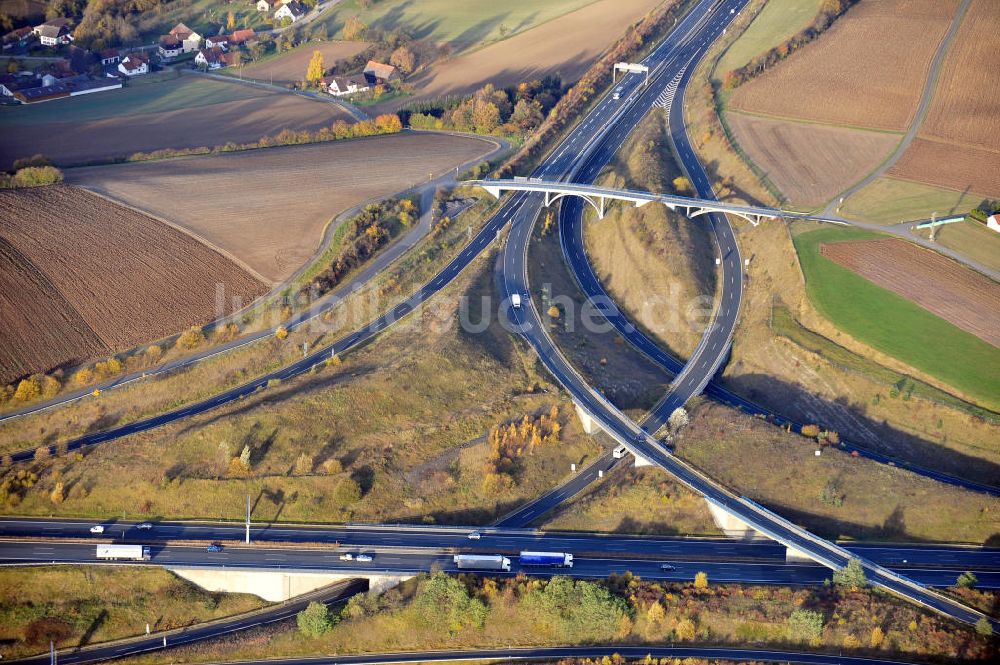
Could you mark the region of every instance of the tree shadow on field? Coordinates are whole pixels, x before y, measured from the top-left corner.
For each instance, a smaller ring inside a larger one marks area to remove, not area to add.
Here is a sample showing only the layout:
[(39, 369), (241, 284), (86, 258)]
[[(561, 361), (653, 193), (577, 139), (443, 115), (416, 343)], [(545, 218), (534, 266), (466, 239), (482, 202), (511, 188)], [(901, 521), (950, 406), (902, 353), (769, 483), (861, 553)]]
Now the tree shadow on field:
[(106, 621), (108, 616), (108, 611), (103, 608), (91, 623), (80, 639), (77, 646), (82, 647), (88, 645), (91, 641), (94, 635)]
[[(799, 423), (815, 423), (822, 429), (828, 428), (838, 431), (842, 442), (853, 442), (861, 447), (919, 466), (988, 485), (995, 485), (1000, 477), (1000, 465), (981, 458), (965, 454), (952, 448), (895, 428), (884, 420), (878, 421), (867, 416), (864, 405), (844, 398), (826, 400), (805, 391), (799, 386), (765, 374), (750, 374), (724, 379), (724, 385), (733, 392)], [(823, 422), (816, 422), (818, 412), (822, 414)], [(808, 397), (808, 406), (804, 408), (804, 397)]]
[(360, 365), (332, 373), (305, 374), (273, 387), (263, 389), (226, 407), (206, 419), (193, 421), (186, 425), (177, 433), (177, 437), (192, 433), (222, 421), (251, 413), (254, 409), (265, 406), (276, 407), (289, 400), (298, 399), (319, 391), (329, 389), (373, 372), (378, 368), (374, 365)]

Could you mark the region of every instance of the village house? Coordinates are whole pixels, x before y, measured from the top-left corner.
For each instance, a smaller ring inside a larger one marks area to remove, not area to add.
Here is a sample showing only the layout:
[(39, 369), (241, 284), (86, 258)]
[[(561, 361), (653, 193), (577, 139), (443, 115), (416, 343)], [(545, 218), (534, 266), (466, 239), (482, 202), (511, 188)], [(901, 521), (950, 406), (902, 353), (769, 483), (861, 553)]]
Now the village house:
[(367, 80), (370, 86), (381, 85), (385, 85), (395, 80), (399, 79), (399, 74), (394, 66), (370, 60), (366, 65), (364, 71), (364, 76)]
[(205, 38), (205, 47), (209, 49), (217, 47), (220, 47), (224, 49), (228, 49), (230, 38), (230, 36), (222, 34)]
[(297, 0), (293, 0), (284, 4), (274, 12), (274, 19), (277, 21), (287, 17), (293, 22), (297, 21), (308, 13), (308, 8)]
[(116, 65), (120, 60), (120, 54), (118, 50), (119, 49), (111, 48), (100, 50), (101, 65), (106, 67), (112, 65)]
[(13, 30), (5, 34), (3, 38), (3, 49), (6, 50), (14, 48), (18, 48), (26, 46), (30, 40), (34, 35), (33, 28), (29, 26), (24, 27)]
[(126, 76), (130, 77), (147, 74), (149, 70), (148, 58), (144, 55), (136, 53), (131, 53), (122, 58), (118, 66), (118, 71)]
[(270, 12), (274, 8), (279, 6), (282, 4), (281, 0), (257, 0), (256, 7), (259, 12)]
[(44, 46), (54, 47), (71, 43), (73, 40), (67, 19), (63, 18), (57, 18), (35, 27), (33, 31), (38, 37), (40, 43)]
[(987, 228), (995, 232), (1000, 233), (1000, 213), (995, 214), (987, 218), (986, 223)]
[(228, 53), (221, 47), (217, 46), (211, 48), (201, 49), (195, 57), (194, 60), (196, 64), (212, 70), (230, 66), (235, 64), (237, 56), (235, 53)]
[(182, 23), (179, 23), (167, 34), (182, 42), (183, 52), (187, 53), (195, 51), (200, 48), (202, 37)]
[(158, 48), (159, 57), (163, 60), (170, 60), (183, 54), (184, 50), (182, 41), (171, 35), (164, 35), (160, 37)]
[(40, 86), (40, 82), (37, 76), (32, 72), (17, 72), (19, 73), (7, 74), (0, 76), (0, 94), (10, 97), (14, 97), (17, 91)]
[(229, 37), (229, 45), (232, 46), (241, 45), (253, 41), (257, 38), (255, 31), (251, 28), (247, 28), (234, 31)]
[(330, 95), (340, 96), (362, 92), (366, 91), (370, 89), (366, 78), (362, 75), (355, 75), (357, 76), (334, 77), (330, 80), (327, 89)]

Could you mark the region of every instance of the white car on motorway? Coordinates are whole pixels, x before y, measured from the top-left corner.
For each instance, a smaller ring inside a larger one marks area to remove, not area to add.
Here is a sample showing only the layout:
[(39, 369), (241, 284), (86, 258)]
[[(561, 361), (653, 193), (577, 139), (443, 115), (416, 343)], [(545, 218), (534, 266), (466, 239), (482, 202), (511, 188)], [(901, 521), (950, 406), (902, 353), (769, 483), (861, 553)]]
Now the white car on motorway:
[(137, 529), (142, 531), (151, 530), (153, 527), (152, 523), (146, 522), (137, 525), (136, 528)]
[(345, 553), (341, 555), (340, 555), (339, 559), (342, 561), (353, 561), (355, 556), (351, 553)]
[(360, 554), (355, 557), (355, 562), (366, 563), (373, 561), (373, 556), (366, 554)]
[(90, 533), (95, 534), (103, 534), (106, 528), (102, 525), (95, 525), (90, 528)]
[(467, 537), (470, 540), (480, 540), (482, 536), (482, 534), (478, 531), (474, 531), (470, 533), (469, 533)]

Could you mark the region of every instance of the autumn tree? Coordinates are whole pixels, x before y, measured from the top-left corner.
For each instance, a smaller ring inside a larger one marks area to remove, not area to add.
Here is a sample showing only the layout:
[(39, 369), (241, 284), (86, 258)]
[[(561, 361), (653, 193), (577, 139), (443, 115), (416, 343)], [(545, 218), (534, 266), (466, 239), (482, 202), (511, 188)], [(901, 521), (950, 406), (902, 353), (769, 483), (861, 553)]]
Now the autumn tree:
[(975, 623), (975, 630), (978, 635), (988, 638), (993, 635), (993, 628), (991, 622), (986, 617), (982, 617)]
[(823, 616), (820, 612), (809, 610), (798, 609), (793, 611), (789, 617), (788, 622), (789, 637), (792, 639), (812, 643), (818, 642), (822, 638), (823, 624)]
[(674, 189), (679, 193), (688, 193), (692, 191), (691, 184), (687, 177), (679, 176), (674, 178), (672, 182)]
[(233, 12), (229, 11), (227, 15), (226, 26), (227, 26), (227, 30), (231, 32), (235, 29), (236, 25), (235, 17)]
[(883, 629), (879, 626), (875, 626), (871, 632), (869, 643), (872, 648), (879, 648), (882, 644), (884, 640), (885, 635)]
[(199, 346), (204, 343), (205, 339), (204, 335), (200, 328), (193, 326), (182, 333), (178, 338), (176, 344), (177, 347), (184, 350), (191, 350)]
[(960, 588), (966, 588), (970, 589), (975, 588), (978, 583), (978, 578), (972, 571), (965, 571), (959, 575), (956, 581), (956, 586)]
[(350, 17), (346, 20), (342, 29), (342, 38), (349, 41), (359, 40), (363, 38), (364, 34), (368, 27), (360, 18), (356, 15)]
[(325, 73), (324, 59), (322, 53), (318, 50), (314, 50), (310, 61), (307, 68), (306, 79), (310, 84), (318, 84), (323, 77)]
[(697, 572), (694, 582), (694, 587), (697, 589), (707, 589), (709, 585), (708, 575), (704, 572)]
[(66, 497), (65, 493), (64, 484), (61, 482), (57, 482), (50, 494), (50, 499), (52, 503), (58, 505), (64, 502)]
[(492, 132), (499, 126), (500, 120), (500, 112), (496, 104), (491, 101), (479, 100), (474, 103), (472, 117), (472, 122), (476, 132), (486, 134)]
[(416, 69), (417, 61), (416, 57), (411, 49), (404, 45), (398, 48), (391, 54), (389, 62), (405, 74), (410, 74)]
[(28, 402), (39, 398), (42, 392), (39, 380), (36, 376), (31, 376), (20, 381), (14, 395), (14, 400), (21, 402)]
[(696, 636), (696, 624), (689, 618), (685, 618), (678, 622), (674, 630), (676, 638), (681, 641), (693, 641)]

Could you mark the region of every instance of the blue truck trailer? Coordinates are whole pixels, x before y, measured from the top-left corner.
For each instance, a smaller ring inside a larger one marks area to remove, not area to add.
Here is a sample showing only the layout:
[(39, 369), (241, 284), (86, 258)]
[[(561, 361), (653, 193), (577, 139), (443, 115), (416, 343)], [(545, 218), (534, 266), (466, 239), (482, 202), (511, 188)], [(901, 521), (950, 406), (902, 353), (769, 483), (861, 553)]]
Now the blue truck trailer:
[(569, 553), (526, 551), (521, 551), (519, 557), (520, 564), (526, 566), (540, 566), (563, 567), (571, 568), (573, 565), (573, 555)]

